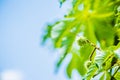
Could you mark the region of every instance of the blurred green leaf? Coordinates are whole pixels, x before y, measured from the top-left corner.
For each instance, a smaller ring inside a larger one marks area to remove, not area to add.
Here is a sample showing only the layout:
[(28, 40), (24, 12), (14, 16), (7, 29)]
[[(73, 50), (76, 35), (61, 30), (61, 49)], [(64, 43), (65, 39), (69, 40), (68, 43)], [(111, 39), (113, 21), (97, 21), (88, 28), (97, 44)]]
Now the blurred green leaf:
[[(62, 20), (57, 21), (53, 24), (46, 27), (47, 28), (45, 32), (46, 32), (45, 36), (43, 38), (43, 42), (45, 42), (45, 40), (50, 39), (53, 41), (54, 47), (60, 49), (60, 48), (64, 48), (65, 49), (63, 53), (62, 57), (59, 58), (57, 65), (57, 69), (59, 69), (60, 66), (68, 54), (72, 54), (72, 58), (67, 67), (67, 73), (69, 78), (71, 78), (72, 71), (75, 69), (79, 72), (82, 77), (85, 76), (85, 79), (90, 80), (102, 72), (104, 74), (99, 78), (102, 80), (110, 80), (111, 76), (112, 76), (110, 71), (114, 68), (114, 65), (118, 64), (119, 59), (115, 52), (117, 50), (120, 48), (120, 12), (119, 10), (120, 0), (72, 0), (71, 3), (72, 7), (64, 17)], [(95, 51), (93, 55), (92, 56), (92, 61), (91, 59), (92, 64), (91, 63), (89, 67), (87, 70), (85, 64), (89, 59), (94, 48), (95, 50)], [(89, 41), (82, 41), (78, 39), (77, 41), (77, 38), (79, 34), (87, 39)], [(59, 0), (60, 4), (60, 8), (64, 2), (68, 0)], [(99, 55), (98, 49), (96, 49), (96, 45), (99, 49), (100, 53)], [(77, 43), (75, 42), (79, 42), (79, 44)], [(84, 43), (83, 44), (83, 45), (80, 44)]]
[(109, 72), (105, 71), (104, 73), (103, 71), (102, 77), (101, 75), (100, 80), (111, 80), (111, 77)]
[(72, 59), (68, 65), (67, 70), (68, 77), (72, 78), (71, 77), (72, 71), (73, 69), (77, 69), (79, 71), (77, 72), (81, 72), (84, 73), (85, 71), (85, 69), (83, 65), (82, 64), (81, 66), (82, 62), (79, 56), (75, 53), (72, 54)]
[(120, 80), (120, 72), (117, 72), (115, 76), (115, 78), (116, 80)]
[(84, 80), (91, 80), (96, 73), (98, 69), (98, 66), (97, 68), (96, 63), (95, 63), (91, 64), (91, 65), (88, 69), (88, 71), (84, 78), (86, 79)]

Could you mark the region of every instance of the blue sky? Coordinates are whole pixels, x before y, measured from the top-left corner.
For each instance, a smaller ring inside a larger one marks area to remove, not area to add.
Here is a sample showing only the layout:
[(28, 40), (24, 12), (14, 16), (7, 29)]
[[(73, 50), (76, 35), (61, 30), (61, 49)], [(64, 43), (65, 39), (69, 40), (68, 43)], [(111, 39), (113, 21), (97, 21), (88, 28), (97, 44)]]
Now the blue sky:
[(58, 55), (54, 55), (55, 51), (52, 50), (47, 48), (48, 47), (42, 46), (40, 45), (41, 37), (43, 30), (44, 27), (47, 22), (53, 22), (58, 18), (62, 17), (66, 10), (65, 10), (67, 6), (62, 7), (64, 8), (59, 8), (59, 5), (58, 0), (0, 0), (0, 73), (2, 73), (7, 70), (13, 70), (13, 71), (17, 70), (21, 72), (24, 76), (24, 80), (66, 80), (65, 70), (65, 66), (62, 66), (62, 67), (58, 74), (56, 74), (54, 73), (55, 63), (57, 59)]

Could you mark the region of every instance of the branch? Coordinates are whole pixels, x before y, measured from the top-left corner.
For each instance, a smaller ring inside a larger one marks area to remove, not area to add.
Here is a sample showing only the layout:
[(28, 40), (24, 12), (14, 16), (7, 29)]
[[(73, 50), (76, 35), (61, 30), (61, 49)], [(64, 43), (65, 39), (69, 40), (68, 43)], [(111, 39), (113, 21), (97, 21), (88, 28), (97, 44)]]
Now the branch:
[(89, 57), (90, 61), (92, 61), (92, 57), (96, 49), (96, 47), (95, 47), (90, 55), (90, 59)]

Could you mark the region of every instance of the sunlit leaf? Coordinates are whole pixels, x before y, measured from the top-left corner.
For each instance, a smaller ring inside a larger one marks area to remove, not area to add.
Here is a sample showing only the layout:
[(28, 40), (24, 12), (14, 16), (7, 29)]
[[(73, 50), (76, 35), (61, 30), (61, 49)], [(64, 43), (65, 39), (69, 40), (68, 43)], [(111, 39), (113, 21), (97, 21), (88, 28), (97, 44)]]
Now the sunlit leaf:
[(97, 72), (98, 68), (96, 65), (96, 63), (95, 63), (91, 64), (91, 65), (88, 69), (88, 71), (85, 77), (85, 80), (91, 80), (95, 74)]
[(115, 78), (116, 80), (120, 80), (120, 72), (117, 72), (115, 76)]
[[(64, 47), (65, 49), (62, 56), (58, 59), (57, 68), (58, 70), (64, 60), (68, 54), (72, 54), (72, 58), (67, 67), (67, 73), (69, 78), (71, 78), (72, 71), (75, 69), (78, 71), (81, 76), (84, 76), (84, 79), (89, 80), (90, 80), (96, 76), (101, 73), (103, 73), (100, 78), (100, 80), (109, 80), (113, 78), (119, 79), (116, 77), (118, 74), (117, 72), (116, 76), (113, 76), (112, 78), (112, 73), (110, 72), (115, 66), (113, 65), (119, 65), (118, 60), (119, 62), (119, 58), (115, 53), (116, 50), (120, 49), (120, 10), (119, 6), (120, 4), (120, 0), (72, 0), (71, 3), (72, 7), (64, 17), (62, 20), (57, 21), (53, 24), (46, 27), (45, 36), (43, 37), (43, 41), (44, 43), (47, 39), (51, 39), (53, 41), (54, 47), (59, 49)], [(90, 62), (89, 67), (87, 70), (85, 64), (88, 59), (91, 63)], [(68, 0), (59, 0), (60, 4), (60, 8), (64, 2)], [(78, 35), (85, 37), (85, 39), (81, 40), (80, 38), (77, 40)], [(100, 51), (100, 55), (98, 51), (98, 49)], [(77, 41), (79, 43), (76, 43), (76, 39)], [(90, 57), (91, 55), (92, 53), (92, 57)]]

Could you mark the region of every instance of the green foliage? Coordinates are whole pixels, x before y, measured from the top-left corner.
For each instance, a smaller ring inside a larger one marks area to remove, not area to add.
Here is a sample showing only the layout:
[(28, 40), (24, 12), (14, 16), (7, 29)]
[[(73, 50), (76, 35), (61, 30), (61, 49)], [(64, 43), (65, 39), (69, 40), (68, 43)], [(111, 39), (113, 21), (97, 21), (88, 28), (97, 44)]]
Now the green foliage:
[(91, 79), (94, 75), (98, 69), (98, 65), (96, 63), (92, 63), (88, 68), (88, 72), (86, 74), (84, 78), (86, 80), (91, 80)]
[(118, 80), (120, 79), (120, 72), (117, 72), (115, 76), (115, 79)]
[[(62, 56), (58, 61), (57, 66), (58, 70), (59, 68), (66, 56), (66, 55), (71, 54), (72, 54), (72, 58), (66, 69), (67, 71), (68, 77), (71, 78), (72, 71), (75, 69), (78, 71), (83, 78), (85, 80), (90, 80), (95, 77), (101, 74), (102, 75), (98, 78), (101, 80), (115, 80), (113, 79), (119, 80), (120, 78), (120, 73), (119, 69), (120, 65), (120, 57), (118, 54), (117, 56), (116, 50), (120, 49), (120, 0), (72, 0), (71, 5), (72, 3), (72, 7), (71, 9), (64, 17), (64, 19), (57, 21), (53, 24), (47, 26), (45, 35), (43, 38), (43, 42), (44, 42), (49, 38), (52, 40), (55, 48), (64, 48), (65, 50)], [(67, 0), (60, 0), (60, 5), (61, 5)], [(78, 35), (80, 34), (83, 36), (78, 38)], [(88, 62), (88, 63), (86, 62), (87, 60)], [(120, 52), (118, 52), (119, 53), (120, 55)]]

